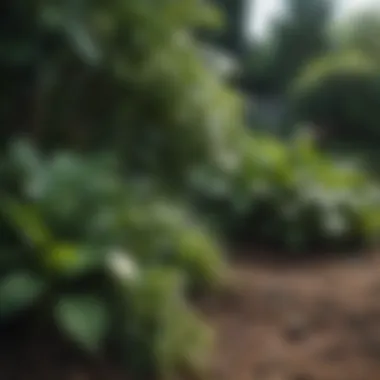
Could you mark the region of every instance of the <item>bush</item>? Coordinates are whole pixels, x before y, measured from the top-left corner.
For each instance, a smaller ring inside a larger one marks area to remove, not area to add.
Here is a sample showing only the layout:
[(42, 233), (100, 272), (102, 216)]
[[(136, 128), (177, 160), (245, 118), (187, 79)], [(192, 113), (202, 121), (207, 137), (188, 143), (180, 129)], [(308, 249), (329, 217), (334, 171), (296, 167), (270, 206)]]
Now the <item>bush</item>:
[(194, 31), (214, 25), (218, 20), (213, 9), (204, 2), (187, 0), (180, 5), (170, 0), (161, 0), (154, 5), (150, 3), (112, 0), (105, 2), (89, 2), (85, 4), (45, 0), (41, 4), (12, 2), (1, 16), (1, 23), (9, 26), (0, 36), (1, 47), (0, 60), (4, 81), (0, 94), (3, 104), (0, 110), (0, 121), (4, 126), (1, 137), (4, 146), (11, 137), (26, 134), (41, 147), (50, 150), (64, 147), (78, 151), (95, 151), (106, 148), (112, 149), (129, 172), (154, 176), (168, 187), (185, 182), (189, 168), (206, 163), (213, 163), (225, 146), (231, 143), (231, 135), (238, 125), (240, 100), (221, 83), (217, 74), (208, 70), (203, 58), (205, 48), (193, 37)]
[(272, 138), (260, 137), (247, 139), (241, 148), (243, 153), (238, 164), (228, 177), (222, 172), (212, 177), (209, 172), (205, 177), (209, 179), (204, 182), (198, 181), (196, 185), (198, 204), (206, 210), (212, 220), (236, 242), (241, 243), (261, 244), (282, 250), (305, 253), (316, 250), (337, 249), (351, 250), (373, 244), (380, 231), (380, 203), (378, 185), (370, 180), (364, 172), (358, 168), (334, 162), (320, 153), (314, 146), (311, 137), (305, 134), (298, 137), (288, 146)]
[(167, 375), (180, 367), (195, 368), (203, 363), (209, 332), (186, 303), (190, 291), (203, 291), (219, 282), (223, 267), (218, 245), (189, 212), (149, 190), (143, 191), (143, 185), (130, 185), (121, 176), (109, 157), (96, 155), (89, 157), (63, 152), (41, 157), (29, 146), (24, 143), (15, 145), (6, 159), (2, 174), (2, 229), (5, 235), (2, 239), (2, 259), (0, 267), (0, 280), (1, 324), (9, 321), (44, 301), (44, 313), (51, 314), (62, 331), (83, 348), (96, 351), (107, 346), (107, 342), (112, 342), (111, 347), (116, 348), (128, 370), (140, 376)]
[(292, 111), (296, 120), (306, 122), (313, 122), (323, 131), (328, 143), (334, 142), (339, 144), (350, 143), (358, 147), (369, 147), (380, 142), (380, 129), (379, 125), (380, 113), (380, 71), (375, 63), (360, 53), (350, 52), (322, 58), (308, 66), (296, 81), (290, 91), (290, 100)]
[(170, 374), (180, 367), (195, 367), (203, 361), (204, 348), (208, 342), (208, 331), (186, 303), (187, 296), (218, 284), (223, 266), (219, 244), (213, 236), (181, 202), (190, 173), (199, 166), (216, 166), (227, 151), (232, 150), (241, 131), (240, 99), (219, 81), (219, 76), (209, 70), (204, 59), (204, 47), (194, 37), (196, 30), (218, 23), (213, 8), (199, 0), (142, 2), (136, 1), (65, 2), (50, 0), (26, 3), (17, 0), (4, 4), (0, 17), (3, 27), (0, 36), (0, 65), (3, 79), (0, 91), (1, 153), (5, 151), (9, 143), (26, 135), (34, 143), (36, 150), (23, 146), (7, 153), (1, 164), (1, 247), (6, 253), (1, 257), (0, 280), (1, 325), (36, 307), (42, 319), (47, 312), (66, 335), (86, 349), (97, 350), (109, 345), (116, 348), (129, 371), (151, 378)]

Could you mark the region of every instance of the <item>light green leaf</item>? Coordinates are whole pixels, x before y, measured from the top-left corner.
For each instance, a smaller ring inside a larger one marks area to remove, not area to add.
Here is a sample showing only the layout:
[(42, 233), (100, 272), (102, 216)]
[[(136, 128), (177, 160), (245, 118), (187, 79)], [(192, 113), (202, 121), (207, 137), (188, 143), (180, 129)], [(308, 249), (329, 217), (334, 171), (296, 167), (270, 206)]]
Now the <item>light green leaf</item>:
[(72, 244), (61, 243), (54, 246), (50, 252), (44, 256), (46, 266), (60, 275), (69, 276), (79, 276), (91, 271), (102, 263), (102, 252), (98, 249), (92, 249), (89, 247), (83, 247)]
[(88, 296), (74, 296), (62, 298), (56, 307), (55, 312), (56, 321), (61, 329), (68, 334), (70, 338), (78, 343), (84, 348), (91, 351), (98, 350), (108, 329), (108, 317), (106, 308), (103, 302), (99, 298)]
[(25, 272), (20, 272), (9, 275), (3, 278), (0, 282), (0, 317), (10, 317), (14, 314), (24, 310), (30, 306), (42, 295), (46, 288), (42, 280), (32, 274)]

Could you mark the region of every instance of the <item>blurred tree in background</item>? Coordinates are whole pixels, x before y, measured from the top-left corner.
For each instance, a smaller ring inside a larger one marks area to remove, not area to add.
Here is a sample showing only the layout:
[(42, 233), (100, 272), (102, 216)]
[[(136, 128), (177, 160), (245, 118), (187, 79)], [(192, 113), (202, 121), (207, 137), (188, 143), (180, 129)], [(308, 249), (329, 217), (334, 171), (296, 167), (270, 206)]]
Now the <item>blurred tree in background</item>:
[(353, 144), (358, 147), (370, 144), (378, 144), (380, 140), (380, 129), (378, 124), (380, 104), (380, 73), (379, 68), (373, 61), (359, 51), (352, 51), (344, 54), (340, 53), (333, 55), (329, 55), (311, 63), (305, 70), (295, 83), (291, 95), (295, 113), (300, 120), (307, 120), (313, 122), (321, 127), (330, 142), (334, 141), (342, 144), (346, 143)]
[(380, 29), (379, 12), (362, 11), (351, 16), (330, 28), (331, 43), (332, 49), (321, 57), (310, 61), (305, 65), (294, 82), (293, 89), (289, 92), (290, 102), (296, 108), (292, 111), (298, 121), (308, 120), (317, 124), (323, 132), (325, 141), (332, 151), (336, 150), (340, 153), (363, 156), (369, 166), (376, 170), (379, 161), (376, 153), (379, 142), (379, 132), (378, 115), (380, 96), (379, 80), (380, 76), (378, 33)]
[(375, 61), (380, 65), (380, 43), (377, 37), (380, 32), (380, 15), (378, 12), (368, 11), (364, 11), (353, 15), (343, 22), (338, 24), (333, 30), (332, 37), (335, 47), (342, 50), (354, 50), (359, 51)]
[(246, 18), (246, 13), (250, 5), (248, 0), (214, 0), (210, 2), (217, 6), (222, 16), (223, 21), (223, 28), (216, 31), (209, 31), (206, 38), (213, 44), (220, 47), (241, 59), (244, 54), (246, 47), (246, 39), (244, 18)]
[(327, 33), (327, 27), (331, 19), (332, 11), (332, 6), (329, 1), (319, 0), (304, 1), (300, 0), (287, 0), (285, 4), (286, 15), (274, 21), (268, 38), (252, 47), (251, 57), (247, 63), (247, 78), (250, 82), (253, 91), (257, 85), (259, 90), (268, 93), (283, 93), (291, 82), (307, 62), (325, 53), (329, 48), (330, 44)]

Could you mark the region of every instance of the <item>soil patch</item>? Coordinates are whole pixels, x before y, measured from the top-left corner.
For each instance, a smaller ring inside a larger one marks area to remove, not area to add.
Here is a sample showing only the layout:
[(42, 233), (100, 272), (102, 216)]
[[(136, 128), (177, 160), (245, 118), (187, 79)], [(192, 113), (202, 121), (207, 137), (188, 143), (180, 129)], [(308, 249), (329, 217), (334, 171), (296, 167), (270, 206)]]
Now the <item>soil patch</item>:
[(380, 260), (368, 257), (361, 259), (355, 259), (287, 265), (266, 264), (243, 261), (234, 265), (229, 281), (229, 288), (213, 298), (202, 301), (201, 307), (208, 320), (217, 330), (217, 344), (210, 379), (229, 380), (369, 380), (380, 379)]

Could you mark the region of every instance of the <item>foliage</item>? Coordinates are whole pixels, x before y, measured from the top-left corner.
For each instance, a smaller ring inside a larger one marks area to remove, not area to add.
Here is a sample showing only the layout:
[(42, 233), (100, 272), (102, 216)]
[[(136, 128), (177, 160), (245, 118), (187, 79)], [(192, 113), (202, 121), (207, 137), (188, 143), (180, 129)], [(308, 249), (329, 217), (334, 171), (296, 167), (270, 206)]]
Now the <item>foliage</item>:
[(366, 174), (358, 168), (345, 164), (333, 162), (316, 149), (310, 136), (301, 134), (288, 146), (276, 140), (264, 136), (247, 139), (241, 149), (244, 153), (228, 178), (221, 173), (212, 177), (208, 172), (207, 179), (203, 183), (198, 179), (199, 202), (205, 207), (215, 223), (219, 223), (222, 229), (228, 232), (235, 242), (252, 242), (292, 252), (306, 253), (314, 250), (327, 249), (353, 249), (372, 244), (380, 232), (380, 193), (376, 184), (369, 180)]
[(359, 52), (350, 52), (326, 57), (311, 64), (296, 81), (290, 94), (294, 114), (298, 120), (315, 122), (325, 133), (328, 141), (336, 141), (349, 143), (355, 142), (357, 147), (380, 142), (380, 129), (378, 125), (380, 105), (380, 71), (375, 63)]
[[(194, 37), (197, 31), (219, 21), (206, 2), (195, 0), (128, 1), (124, 0), (70, 1), (43, 0), (38, 2), (7, 1), (1, 14), (0, 63), (3, 81), (0, 91), (0, 110), (2, 157), (0, 172), (2, 247), (0, 267), (0, 323), (5, 323), (33, 308), (52, 317), (63, 333), (85, 349), (97, 352), (109, 347), (136, 377), (152, 378), (169, 376), (179, 369), (199, 368), (204, 365), (210, 333), (186, 301), (188, 296), (219, 284), (223, 273), (222, 249), (215, 236), (186, 205), (189, 183), (197, 192), (195, 198), (215, 207), (217, 219), (232, 235), (237, 230), (255, 240), (278, 240), (280, 245), (301, 248), (320, 241), (334, 243), (353, 237), (366, 241), (379, 230), (378, 202), (370, 195), (371, 185), (364, 175), (337, 167), (304, 142), (288, 147), (274, 140), (258, 137), (253, 139), (244, 128), (241, 99), (208, 70), (203, 59), (203, 48)], [(34, 144), (12, 144), (26, 134)]]
[(1, 318), (3, 323), (45, 300), (47, 309), (63, 332), (85, 349), (96, 351), (105, 347), (107, 342), (112, 341), (112, 347), (117, 347), (128, 370), (142, 376), (167, 375), (180, 366), (196, 366), (202, 363), (209, 332), (186, 303), (187, 295), (194, 290), (201, 291), (218, 284), (223, 267), (218, 244), (182, 206), (169, 203), (144, 184), (132, 185), (122, 178), (110, 157), (95, 155), (90, 157), (71, 153), (61, 152), (41, 157), (26, 143), (17, 143), (3, 161), (2, 182), (2, 229), (6, 234), (2, 240), (2, 250), (10, 254), (2, 257), (0, 282)]
[(1, 152), (25, 134), (36, 146), (13, 145), (1, 162), (1, 226), (3, 231), (0, 270), (1, 323), (7, 323), (20, 314), (37, 307), (42, 319), (46, 312), (67, 336), (81, 347), (99, 352), (109, 347), (119, 354), (128, 371), (139, 377), (169, 376), (179, 368), (196, 368), (204, 364), (210, 333), (187, 303), (187, 297), (195, 292), (203, 292), (220, 281), (224, 266), (218, 241), (182, 204), (181, 193), (190, 175), (198, 166), (219, 164), (225, 152), (233, 149), (241, 132), (240, 99), (220, 82), (218, 75), (207, 68), (203, 47), (194, 37), (195, 31), (219, 23), (213, 8), (197, 0), (124, 1), (55, 1), (24, 2), (16, 0), (2, 5), (0, 43), (0, 64), (3, 81), (0, 91)]
[(4, 51), (0, 58), (0, 63), (5, 81), (0, 92), (3, 106), (0, 112), (0, 121), (5, 126), (1, 141), (6, 144), (10, 136), (26, 133), (42, 147), (51, 149), (65, 147), (82, 151), (110, 148), (114, 149), (129, 171), (157, 176), (167, 186), (184, 182), (189, 168), (208, 162), (214, 162), (226, 145), (231, 145), (231, 136), (241, 123), (235, 123), (240, 109), (239, 101), (205, 66), (200, 45), (193, 37), (194, 30), (218, 23), (214, 10), (204, 2), (189, 0), (177, 4), (170, 0), (163, 0), (156, 3), (114, 0), (90, 2), (45, 0), (40, 3), (29, 2), (27, 6), (17, 1), (8, 4), (0, 22), (9, 26), (0, 37)]
[(202, 37), (214, 45), (221, 47), (237, 57), (241, 57), (244, 52), (244, 45), (245, 41), (244, 30), (244, 24), (242, 21), (249, 6), (249, 1), (245, 0), (211, 0), (210, 3), (216, 5), (220, 12), (223, 20), (223, 27), (218, 30), (206, 31), (208, 32), (202, 34)]
[(380, 46), (378, 38), (380, 31), (380, 15), (378, 11), (366, 10), (354, 14), (337, 24), (332, 30), (332, 39), (334, 42), (336, 49), (341, 51), (356, 50), (360, 52), (376, 62), (378, 65), (380, 62)]
[(327, 28), (332, 14), (331, 2), (324, 0), (289, 0), (285, 2), (286, 14), (274, 22), (269, 35), (265, 40), (254, 43), (249, 57), (246, 63), (247, 79), (255, 92), (276, 94), (285, 92), (292, 81), (307, 62), (329, 51), (330, 43), (327, 32)]

